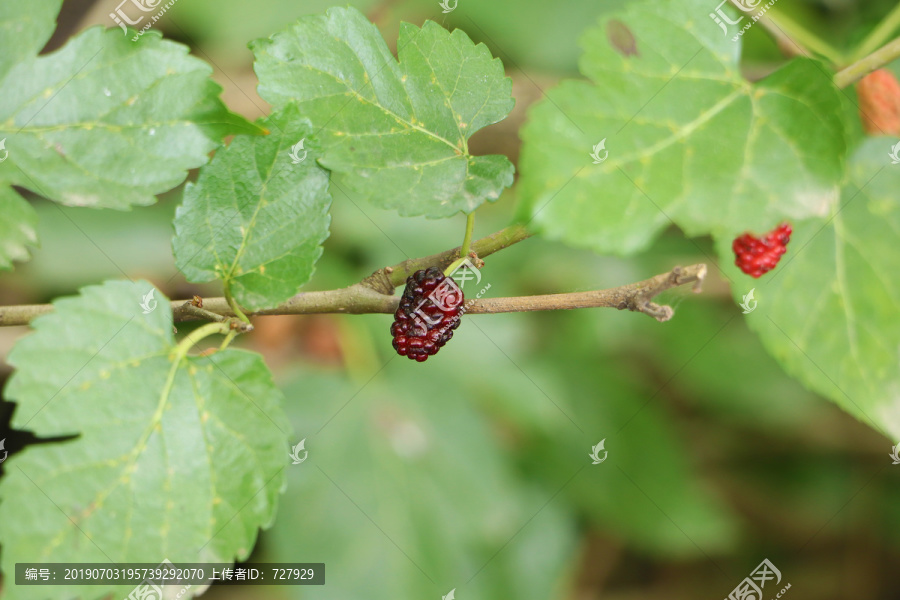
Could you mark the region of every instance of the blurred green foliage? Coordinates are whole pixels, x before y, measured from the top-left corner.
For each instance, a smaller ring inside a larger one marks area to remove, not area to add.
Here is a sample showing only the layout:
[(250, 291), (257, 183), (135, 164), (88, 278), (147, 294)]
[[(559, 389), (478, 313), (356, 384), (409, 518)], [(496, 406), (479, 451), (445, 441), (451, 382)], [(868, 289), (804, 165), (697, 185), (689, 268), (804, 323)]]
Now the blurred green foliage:
[[(889, 470), (888, 442), (787, 376), (750, 332), (714, 264), (710, 240), (687, 241), (679, 231), (669, 230), (646, 253), (627, 259), (600, 256), (533, 238), (489, 258), (482, 273), (493, 297), (594, 289), (640, 280), (678, 265), (709, 262), (711, 275), (702, 296), (678, 289), (659, 299), (676, 307), (675, 319), (662, 325), (642, 315), (606, 309), (466, 317), (453, 342), (422, 366), (393, 355), (388, 339), (389, 315), (326, 317), (343, 352), (340, 365), (294, 354), (274, 368), (298, 442), (305, 437), (310, 459), (289, 469), (274, 528), (263, 533), (253, 560), (326, 562), (326, 586), (209, 591), (210, 597), (333, 598), (437, 598), (455, 588), (458, 598), (530, 598), (598, 597), (600, 589), (647, 598), (723, 597), (765, 556), (773, 561), (792, 584), (791, 597), (890, 599), (900, 552), (900, 484)], [(187, 285), (174, 269), (169, 242), (178, 190), (152, 206), (129, 213), (72, 209), (37, 201), (41, 245), (30, 262), (0, 280), (0, 295), (16, 302), (41, 302), (106, 278), (147, 277), (173, 298), (216, 290)], [(461, 2), (458, 10), (444, 17), (435, 1), (350, 2), (376, 19), (386, 39), (395, 39), (399, 21), (430, 18), (463, 28), (538, 87), (538, 75), (571, 76), (576, 72), (578, 34), (601, 14), (624, 2)], [(307, 290), (346, 286), (380, 267), (458, 245), (465, 219), (407, 219), (352, 201), (334, 189), (332, 232)], [(227, 73), (251, 68), (247, 41), (269, 35), (301, 15), (322, 12), (335, 1), (184, 0), (161, 27)], [(892, 7), (891, 1), (781, 2), (777, 8), (844, 51), (864, 37)], [(742, 67), (768, 69), (780, 55), (759, 27), (746, 34)], [(478, 212), (476, 237), (506, 226), (514, 206), (513, 191)], [(609, 460), (592, 466), (587, 453), (604, 438)]]

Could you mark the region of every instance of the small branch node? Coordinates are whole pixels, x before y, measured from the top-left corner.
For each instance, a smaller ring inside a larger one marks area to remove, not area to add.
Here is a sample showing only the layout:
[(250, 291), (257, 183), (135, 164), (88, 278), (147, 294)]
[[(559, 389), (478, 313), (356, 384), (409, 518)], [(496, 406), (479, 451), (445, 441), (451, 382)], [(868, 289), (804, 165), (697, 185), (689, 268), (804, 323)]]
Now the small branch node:
[(393, 295), (395, 286), (390, 275), (395, 271), (393, 267), (389, 266), (376, 271), (361, 281), (360, 285), (371, 289), (379, 293), (387, 295)]
[(194, 317), (199, 319), (222, 323), (227, 323), (230, 329), (243, 333), (251, 332), (254, 328), (253, 325), (234, 317), (228, 317), (197, 306), (198, 300), (201, 305), (203, 300), (198, 296), (194, 296), (191, 300), (187, 300), (173, 311), (173, 318), (176, 322), (184, 320), (186, 316)]
[(696, 280), (691, 290), (695, 293), (701, 293), (702, 289), (702, 285), (704, 281), (707, 274), (707, 266), (704, 264), (700, 264), (696, 276)]
[(254, 326), (250, 323), (247, 323), (236, 318), (229, 318), (229, 327), (233, 330), (237, 331), (241, 333), (247, 333), (254, 330)]

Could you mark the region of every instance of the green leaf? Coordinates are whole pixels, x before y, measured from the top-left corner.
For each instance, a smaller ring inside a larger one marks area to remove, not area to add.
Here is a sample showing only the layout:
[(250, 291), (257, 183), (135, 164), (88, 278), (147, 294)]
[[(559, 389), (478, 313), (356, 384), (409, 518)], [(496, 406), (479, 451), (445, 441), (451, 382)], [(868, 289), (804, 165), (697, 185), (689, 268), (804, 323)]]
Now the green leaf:
[(811, 389), (835, 401), (843, 409), (895, 440), (900, 440), (900, 322), (900, 284), (894, 275), (900, 272), (900, 256), (895, 248), (900, 230), (900, 211), (895, 194), (900, 187), (900, 166), (892, 164), (888, 154), (895, 139), (877, 138), (869, 140), (854, 156), (850, 164), (850, 182), (844, 189), (840, 206), (835, 208), (827, 220), (808, 220), (794, 225), (794, 234), (777, 269), (755, 281), (736, 269), (728, 238), (718, 241), (718, 249), (725, 272), (735, 283), (732, 290), (737, 302), (753, 288), (757, 306), (747, 317), (750, 328), (758, 332), (767, 350), (794, 376)]
[[(680, 0), (676, 2), (635, 4), (613, 18), (605, 18), (583, 36), (581, 70), (591, 81), (565, 81), (533, 109), (522, 134), (520, 217), (547, 237), (602, 252), (631, 253), (647, 247), (660, 230), (674, 222), (690, 235), (770, 228), (780, 220), (825, 216), (837, 197), (847, 145), (841, 120), (833, 117), (841, 111), (840, 93), (819, 63), (799, 58), (753, 86), (739, 72), (739, 45), (729, 41), (707, 16), (711, 7), (703, 0)], [(592, 148), (604, 140), (607, 154), (599, 150), (600, 164), (593, 164)]]
[(25, 245), (35, 245), (37, 241), (36, 227), (37, 221), (36, 213), (30, 204), (11, 188), (0, 185), (0, 269), (10, 269), (14, 260), (26, 260), (29, 256)]
[(15, 64), (35, 56), (42, 49), (53, 33), (56, 24), (55, 20), (63, 0), (31, 0), (27, 2), (0, 2), (0, 81)]
[[(265, 136), (237, 136), (228, 148), (220, 150), (209, 165), (201, 170), (197, 183), (186, 185), (183, 204), (176, 213), (174, 247), (176, 264), (189, 281), (200, 282), (221, 278), (238, 303), (252, 310), (275, 306), (291, 297), (311, 277), (315, 263), (322, 254), (321, 244), (328, 236), (331, 198), (328, 192), (328, 173), (316, 164), (318, 148), (307, 140), (313, 130), (309, 121), (301, 118), (296, 106), (289, 105), (283, 112), (272, 116), (265, 124), (271, 133)], [(292, 156), (292, 146), (301, 142), (302, 146)]]
[(134, 43), (118, 29), (92, 28), (71, 39), (61, 50), (39, 58), (34, 52), (40, 47), (38, 33), (48, 36), (55, 14), (50, 8), (60, 4), (43, 1), (39, 12), (14, 11), (3, 25), (15, 35), (3, 45), (20, 42), (33, 51), (25, 55), (19, 46), (15, 52), (15, 64), (4, 55), (0, 70), (7, 69), (0, 80), (0, 139), (6, 139), (9, 158), (0, 165), (0, 181), (11, 182), (66, 205), (124, 209), (154, 202), (154, 195), (167, 191), (184, 180), (187, 170), (205, 164), (208, 154), (227, 133), (259, 131), (242, 118), (229, 112), (218, 98), (221, 88), (210, 79), (211, 67), (188, 54), (188, 47), (161, 39), (160, 34), (149, 32)]
[[(15, 587), (12, 575), (15, 562), (159, 562), (166, 558), (176, 562), (227, 562), (245, 559), (254, 545), (258, 528), (271, 524), (287, 458), (288, 425), (281, 409), (282, 397), (259, 355), (231, 349), (205, 356), (188, 356), (176, 361), (171, 312), (164, 297), (148, 299), (149, 283), (112, 282), (84, 288), (79, 296), (56, 300), (53, 312), (34, 321), (35, 332), (16, 343), (8, 361), (16, 368), (4, 395), (18, 404), (12, 423), (16, 429), (33, 431), (38, 437), (79, 436), (69, 441), (30, 446), (5, 464), (6, 475), (0, 483), (0, 531), (7, 596), (11, 598), (70, 598), (76, 592), (61, 586)], [(78, 586), (77, 595), (88, 599), (126, 592), (113, 586)], [(153, 311), (143, 315), (141, 302)]]
[(512, 182), (514, 168), (505, 156), (471, 156), (466, 140), (476, 131), (505, 117), (512, 108), (511, 80), (504, 76), (503, 68), (483, 44), (476, 45), (460, 30), (449, 32), (430, 20), (420, 29), (405, 22), (401, 25), (398, 45), (399, 63), (394, 59), (378, 31), (356, 8), (331, 8), (326, 14), (302, 18), (288, 30), (252, 43), (261, 97), (277, 107), (296, 100), (303, 114), (311, 119), (325, 152), (320, 162), (336, 174), (336, 181), (382, 208), (395, 208), (404, 216), (448, 217), (460, 211), (470, 213), (486, 200), (495, 200)]

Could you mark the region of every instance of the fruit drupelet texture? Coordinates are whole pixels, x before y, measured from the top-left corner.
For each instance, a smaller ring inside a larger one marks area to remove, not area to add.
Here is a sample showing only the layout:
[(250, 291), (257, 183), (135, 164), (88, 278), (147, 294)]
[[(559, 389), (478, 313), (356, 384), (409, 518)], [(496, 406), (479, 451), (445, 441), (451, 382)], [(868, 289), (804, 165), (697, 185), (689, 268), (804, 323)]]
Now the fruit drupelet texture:
[(434, 266), (424, 270), (419, 270), (409, 277), (391, 328), (394, 348), (399, 354), (420, 362), (437, 353), (453, 335), (453, 331), (459, 326), (463, 310), (463, 294), (452, 279), (446, 278), (442, 271)]
[(734, 240), (732, 247), (736, 257), (735, 264), (745, 273), (755, 278), (757, 278), (776, 267), (781, 257), (786, 251), (786, 246), (789, 242), (792, 231), (791, 225), (785, 222), (761, 238), (756, 237), (749, 233), (745, 233)]

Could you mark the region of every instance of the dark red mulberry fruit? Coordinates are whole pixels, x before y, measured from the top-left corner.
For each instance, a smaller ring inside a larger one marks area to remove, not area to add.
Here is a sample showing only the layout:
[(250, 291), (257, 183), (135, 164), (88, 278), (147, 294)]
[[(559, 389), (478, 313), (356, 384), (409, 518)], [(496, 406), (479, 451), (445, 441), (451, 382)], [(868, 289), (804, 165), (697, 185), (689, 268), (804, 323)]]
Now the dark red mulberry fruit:
[(431, 267), (426, 270), (419, 270), (409, 277), (391, 328), (393, 346), (398, 353), (421, 363), (437, 352), (453, 336), (453, 331), (459, 326), (461, 317), (464, 311), (462, 291), (451, 278), (445, 276), (441, 270), (435, 267)]
[(734, 240), (732, 247), (736, 257), (735, 264), (745, 273), (755, 278), (757, 278), (776, 267), (781, 257), (786, 251), (786, 246), (789, 242), (792, 231), (790, 224), (786, 223), (780, 225), (760, 239), (749, 233), (745, 233)]

